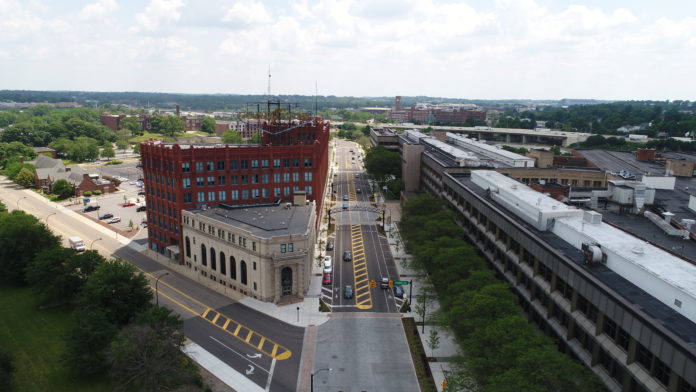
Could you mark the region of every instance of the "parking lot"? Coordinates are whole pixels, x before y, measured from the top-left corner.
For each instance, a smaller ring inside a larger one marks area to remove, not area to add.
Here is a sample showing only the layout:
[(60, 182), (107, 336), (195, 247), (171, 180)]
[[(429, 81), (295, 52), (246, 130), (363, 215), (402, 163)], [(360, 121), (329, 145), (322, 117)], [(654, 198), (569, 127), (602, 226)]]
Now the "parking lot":
[(145, 196), (142, 188), (136, 180), (142, 176), (142, 170), (136, 167), (137, 162), (129, 162), (121, 165), (107, 166), (101, 166), (92, 170), (98, 170), (101, 176), (110, 176), (122, 180), (117, 192), (103, 195), (86, 197), (82, 199), (80, 204), (67, 207), (73, 210), (83, 212), (86, 206), (98, 206), (98, 209), (83, 213), (87, 216), (97, 220), (107, 214), (120, 218), (120, 222), (114, 223), (107, 223), (108, 219), (100, 220), (109, 226), (124, 232), (136, 231), (143, 229), (136, 236), (146, 238), (147, 234), (144, 223), (146, 219), (146, 211), (137, 211), (138, 207), (145, 204)]

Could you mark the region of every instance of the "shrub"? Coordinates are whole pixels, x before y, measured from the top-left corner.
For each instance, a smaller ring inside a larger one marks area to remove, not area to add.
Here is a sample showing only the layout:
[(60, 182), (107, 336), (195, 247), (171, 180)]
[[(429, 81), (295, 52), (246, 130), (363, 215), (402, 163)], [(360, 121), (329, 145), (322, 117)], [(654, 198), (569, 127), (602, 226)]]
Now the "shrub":
[(83, 194), (83, 196), (87, 197), (92, 196), (92, 192), (90, 191), (85, 191)]
[(100, 190), (94, 190), (92, 194), (96, 196), (103, 194), (102, 193), (102, 191)]

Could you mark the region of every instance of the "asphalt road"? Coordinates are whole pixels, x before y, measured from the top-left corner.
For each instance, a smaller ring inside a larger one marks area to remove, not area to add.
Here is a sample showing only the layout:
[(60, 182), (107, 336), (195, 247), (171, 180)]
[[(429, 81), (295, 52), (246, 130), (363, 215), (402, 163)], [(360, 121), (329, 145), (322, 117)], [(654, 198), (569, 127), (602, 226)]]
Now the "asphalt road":
[[(0, 197), (10, 209), (20, 208), (46, 222), (54, 233), (62, 236), (64, 246), (68, 246), (67, 238), (78, 235), (85, 240), (85, 245), (109, 258), (118, 257), (131, 262), (145, 274), (154, 290), (156, 278), (162, 276), (157, 286), (157, 298), (159, 304), (172, 309), (182, 316), (187, 337), (257, 384), (261, 390), (282, 391), (292, 391), (296, 388), (305, 329), (289, 325), (244, 306), (171, 270), (131, 248), (119, 243), (116, 231), (112, 235), (96, 229), (90, 224), (86, 224), (86, 218), (70, 210), (60, 209), (40, 196), (17, 188), (13, 183), (3, 180), (0, 185)], [(255, 368), (249, 373), (249, 365)]]

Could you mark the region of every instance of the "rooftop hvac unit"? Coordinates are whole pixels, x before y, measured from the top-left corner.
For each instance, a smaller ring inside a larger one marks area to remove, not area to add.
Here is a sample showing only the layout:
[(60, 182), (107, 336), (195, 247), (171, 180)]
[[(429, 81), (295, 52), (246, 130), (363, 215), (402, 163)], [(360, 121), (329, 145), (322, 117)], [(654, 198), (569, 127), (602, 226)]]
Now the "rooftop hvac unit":
[(600, 246), (596, 244), (583, 243), (581, 248), (585, 256), (585, 264), (591, 264), (601, 262), (603, 258), (603, 255)]

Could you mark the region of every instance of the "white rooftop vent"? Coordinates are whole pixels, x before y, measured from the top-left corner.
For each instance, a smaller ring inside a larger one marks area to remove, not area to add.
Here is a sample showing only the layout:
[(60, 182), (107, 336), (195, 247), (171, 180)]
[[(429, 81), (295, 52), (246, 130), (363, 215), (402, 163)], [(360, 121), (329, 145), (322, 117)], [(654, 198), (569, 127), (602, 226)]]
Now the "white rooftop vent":
[(641, 255), (645, 254), (644, 253), (644, 251), (642, 247), (640, 246), (634, 246), (631, 250), (634, 254)]

